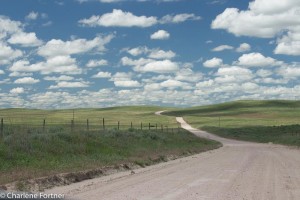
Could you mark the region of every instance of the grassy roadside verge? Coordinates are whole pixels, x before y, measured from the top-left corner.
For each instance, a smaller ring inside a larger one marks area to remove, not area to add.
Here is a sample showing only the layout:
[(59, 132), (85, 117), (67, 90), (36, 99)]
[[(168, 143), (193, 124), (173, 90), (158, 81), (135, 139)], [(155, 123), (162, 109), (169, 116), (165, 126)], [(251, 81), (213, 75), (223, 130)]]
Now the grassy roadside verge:
[(300, 125), (286, 125), (282, 126), (266, 126), (248, 127), (230, 128), (208, 127), (210, 126), (202, 127), (203, 130), (213, 133), (222, 137), (234, 139), (239, 140), (251, 141), (252, 142), (267, 143), (271, 142), (275, 144), (281, 144), (291, 146), (296, 146), (300, 147)]
[(163, 159), (169, 155), (184, 155), (193, 153), (197, 153), (219, 147), (219, 143), (199, 138), (186, 131), (180, 129), (173, 132), (150, 131), (130, 129), (128, 130), (109, 130), (101, 132), (97, 131), (91, 131), (87, 132), (81, 131), (71, 133), (63, 130), (57, 130), (43, 134), (44, 133), (17, 133), (6, 136), (0, 139), (0, 184), (3, 184), (14, 181), (29, 179), (61, 173), (78, 171), (129, 162), (138, 164), (142, 166), (148, 165), (155, 159)]

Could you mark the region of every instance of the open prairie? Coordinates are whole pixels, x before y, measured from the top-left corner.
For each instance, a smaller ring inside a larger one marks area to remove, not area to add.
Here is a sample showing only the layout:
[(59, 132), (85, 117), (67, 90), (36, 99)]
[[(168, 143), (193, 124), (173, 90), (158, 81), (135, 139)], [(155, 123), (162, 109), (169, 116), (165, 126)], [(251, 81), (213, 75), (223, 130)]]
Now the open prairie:
[[(126, 163), (138, 165), (142, 167), (153, 164), (158, 161), (166, 161), (169, 156), (178, 157), (219, 147), (220, 143), (199, 138), (179, 128), (175, 118), (171, 116), (158, 116), (154, 114), (158, 110), (167, 108), (139, 106), (141, 107), (122, 107), (99, 109), (52, 110), (8, 109), (4, 109), (0, 110), (0, 118), (4, 118), (0, 138), (0, 184), (3, 184), (14, 181), (21, 181), (34, 178), (62, 173), (75, 172), (82, 170), (91, 170), (107, 166), (112, 166)], [(20, 190), (26, 189), (21, 183)], [(105, 120), (105, 126), (103, 126), (103, 117)]]
[(207, 106), (194, 107), (185, 109), (179, 109), (165, 112), (165, 115), (176, 116), (182, 116), (187, 122), (193, 126), (219, 135), (228, 138), (266, 143), (270, 142), (287, 145), (296, 146), (300, 146), (300, 101), (288, 101), (274, 100), (272, 101), (239, 101)]

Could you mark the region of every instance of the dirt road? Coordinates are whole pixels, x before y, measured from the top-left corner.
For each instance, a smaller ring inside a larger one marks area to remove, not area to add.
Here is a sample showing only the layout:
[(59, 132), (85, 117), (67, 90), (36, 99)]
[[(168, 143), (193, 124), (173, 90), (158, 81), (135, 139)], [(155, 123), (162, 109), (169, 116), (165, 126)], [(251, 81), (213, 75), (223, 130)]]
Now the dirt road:
[(224, 146), (219, 149), (180, 159), (137, 170), (132, 174), (129, 172), (124, 172), (108, 176), (53, 189), (46, 191), (49, 193), (63, 193), (74, 199), (136, 200), (168, 200), (173, 199), (186, 200), (277, 200), (300, 199), (300, 150), (271, 144), (260, 144), (237, 141), (221, 138), (211, 134), (192, 128), (181, 118), (177, 118), (177, 121), (181, 123), (182, 127), (201, 137), (205, 137), (222, 142)]

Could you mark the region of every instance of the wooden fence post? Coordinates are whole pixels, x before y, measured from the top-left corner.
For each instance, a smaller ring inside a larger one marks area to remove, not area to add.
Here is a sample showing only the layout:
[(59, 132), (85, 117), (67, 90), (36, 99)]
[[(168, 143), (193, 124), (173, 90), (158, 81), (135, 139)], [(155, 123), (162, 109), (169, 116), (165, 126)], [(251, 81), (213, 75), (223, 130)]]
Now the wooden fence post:
[(3, 136), (4, 126), (4, 121), (2, 117), (1, 119), (1, 123), (0, 128), (1, 136)]
[(120, 128), (120, 122), (118, 120), (118, 131)]
[(74, 120), (71, 120), (71, 132), (73, 132), (74, 126)]
[(105, 130), (105, 119), (103, 117), (103, 130)]
[(89, 119), (87, 119), (87, 131), (89, 131)]
[(131, 121), (131, 130), (133, 127), (133, 125)]
[(45, 131), (46, 119), (44, 119), (43, 122), (43, 133)]

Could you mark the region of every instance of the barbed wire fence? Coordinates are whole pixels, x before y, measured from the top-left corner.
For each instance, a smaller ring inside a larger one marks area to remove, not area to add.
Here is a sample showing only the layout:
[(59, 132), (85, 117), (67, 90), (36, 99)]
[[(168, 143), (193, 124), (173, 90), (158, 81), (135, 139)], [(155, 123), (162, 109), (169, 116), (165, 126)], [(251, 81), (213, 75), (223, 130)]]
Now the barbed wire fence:
[(69, 110), (67, 111), (62, 111), (58, 113), (54, 113), (50, 111), (44, 112), (38, 111), (35, 113), (18, 112), (12, 113), (0, 113), (0, 137), (5, 135), (14, 133), (19, 132), (24, 132), (28, 133), (32, 132), (39, 133), (44, 133), (62, 131), (66, 132), (91, 131), (97, 131), (101, 132), (111, 130), (121, 131), (130, 130), (148, 130), (153, 131), (168, 132), (173, 133), (181, 130), (180, 126), (174, 127), (174, 124), (165, 124), (158, 122), (148, 122), (141, 120), (139, 122), (127, 119), (123, 121), (121, 120), (117, 120), (116, 117), (111, 118), (99, 117), (91, 116), (93, 117), (88, 117), (88, 113), (86, 113), (76, 116), (74, 110)]

